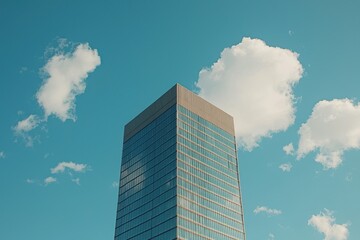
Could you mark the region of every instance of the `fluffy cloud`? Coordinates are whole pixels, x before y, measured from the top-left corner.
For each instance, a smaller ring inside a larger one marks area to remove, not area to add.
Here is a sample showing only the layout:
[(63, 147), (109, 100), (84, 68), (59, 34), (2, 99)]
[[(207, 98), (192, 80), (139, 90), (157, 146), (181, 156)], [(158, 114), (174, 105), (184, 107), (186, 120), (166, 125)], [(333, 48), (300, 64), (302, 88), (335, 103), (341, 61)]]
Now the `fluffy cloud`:
[(45, 179), (44, 180), (45, 185), (48, 185), (57, 181), (56, 178), (52, 177), (48, 177)]
[(283, 151), (288, 155), (293, 155), (294, 153), (294, 148), (292, 143), (289, 144), (283, 147)]
[(330, 210), (325, 209), (325, 213), (321, 212), (320, 214), (316, 215), (312, 215), (312, 216), (308, 221), (308, 225), (312, 226), (324, 235), (324, 240), (347, 240), (349, 235), (348, 227), (347, 224), (336, 224), (335, 221), (336, 220), (333, 216), (332, 212), (328, 211)]
[(27, 146), (29, 147), (33, 145), (34, 139), (32, 136), (30, 136), (28, 132), (32, 130), (38, 126), (42, 121), (37, 115), (31, 115), (25, 119), (20, 121), (19, 121), (15, 127), (13, 127), (13, 129), (16, 135), (23, 138)]
[(59, 53), (52, 57), (46, 64), (43, 69), (44, 73), (48, 76), (39, 90), (36, 95), (38, 103), (44, 110), (46, 119), (49, 115), (53, 114), (63, 121), (70, 119), (75, 120), (75, 99), (77, 95), (81, 94), (85, 91), (86, 85), (85, 81), (89, 73), (94, 71), (97, 66), (100, 65), (100, 58), (96, 49), (91, 49), (87, 43), (79, 44), (72, 53)]
[(303, 70), (302, 66), (298, 60), (298, 54), (287, 49), (268, 46), (262, 41), (258, 39), (243, 38), (242, 42), (229, 48), (225, 48), (221, 54), (221, 57), (208, 69), (202, 69), (199, 74), (199, 78), (195, 85), (199, 88), (199, 95), (206, 99), (230, 114), (234, 117), (235, 127), (238, 142), (244, 149), (251, 150), (257, 146), (262, 137), (270, 137), (272, 133), (286, 130), (294, 122), (295, 116), (293, 86), (299, 81), (302, 76)]
[(257, 206), (254, 210), (253, 212), (256, 214), (263, 212), (267, 213), (269, 215), (279, 215), (283, 212), (281, 210), (273, 209), (269, 208), (265, 206)]
[(17, 134), (21, 134), (27, 132), (28, 132), (37, 127), (41, 121), (39, 117), (35, 115), (30, 115), (29, 117), (23, 120), (18, 122), (16, 126), (15, 125), (14, 130)]
[(60, 162), (56, 167), (51, 169), (51, 173), (54, 174), (61, 172), (64, 172), (66, 168), (76, 172), (82, 172), (86, 170), (87, 166), (86, 164), (79, 164), (72, 162)]
[(292, 164), (290, 163), (283, 163), (285, 164), (281, 164), (279, 167), (282, 171), (286, 172), (290, 172), (292, 167)]
[(355, 104), (352, 100), (346, 99), (333, 99), (335, 100), (328, 101), (324, 100), (317, 103), (313, 109), (313, 111), (306, 123), (302, 124), (298, 132), (300, 136), (297, 154), (298, 159), (302, 158), (310, 152), (318, 149), (318, 152), (315, 161), (321, 163), (325, 169), (336, 168), (342, 163), (342, 156), (344, 151), (351, 149), (360, 149), (360, 104)]
[(0, 151), (0, 159), (5, 158), (5, 154), (4, 151)]

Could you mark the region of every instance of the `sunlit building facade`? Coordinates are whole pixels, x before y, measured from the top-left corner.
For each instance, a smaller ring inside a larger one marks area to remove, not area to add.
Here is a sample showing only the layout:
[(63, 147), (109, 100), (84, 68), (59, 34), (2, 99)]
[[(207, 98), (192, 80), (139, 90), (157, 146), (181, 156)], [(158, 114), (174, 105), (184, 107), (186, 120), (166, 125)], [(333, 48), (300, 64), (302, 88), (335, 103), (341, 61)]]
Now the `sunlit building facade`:
[(122, 162), (121, 167), (115, 236), (115, 240), (137, 239), (168, 240), (176, 239), (199, 240), (236, 240), (244, 240), (245, 236), (236, 147), (234, 132), (233, 117), (177, 84), (125, 126)]

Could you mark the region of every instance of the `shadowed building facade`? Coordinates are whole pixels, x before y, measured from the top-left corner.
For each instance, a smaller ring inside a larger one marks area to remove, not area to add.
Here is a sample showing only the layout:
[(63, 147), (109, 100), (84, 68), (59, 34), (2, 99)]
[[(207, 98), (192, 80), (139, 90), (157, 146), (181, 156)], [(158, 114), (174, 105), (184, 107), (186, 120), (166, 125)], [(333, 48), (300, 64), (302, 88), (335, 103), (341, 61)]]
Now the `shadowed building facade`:
[(245, 239), (242, 203), (241, 198), (233, 118), (221, 110), (180, 85), (176, 85), (168, 91), (125, 126), (123, 152), (121, 166), (115, 235), (115, 240), (137, 239), (142, 240), (151, 239), (168, 240), (177, 239), (200, 240), (210, 240)]

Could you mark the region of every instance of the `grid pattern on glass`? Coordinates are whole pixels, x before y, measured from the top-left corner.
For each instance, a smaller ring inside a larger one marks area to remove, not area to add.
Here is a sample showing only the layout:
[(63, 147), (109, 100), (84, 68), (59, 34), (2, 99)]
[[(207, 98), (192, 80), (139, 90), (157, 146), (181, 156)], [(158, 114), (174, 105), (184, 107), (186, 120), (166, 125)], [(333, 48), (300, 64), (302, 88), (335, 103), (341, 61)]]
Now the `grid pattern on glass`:
[(176, 206), (177, 202), (176, 193), (176, 106), (174, 105), (130, 138), (124, 144), (120, 180), (118, 206), (115, 233), (115, 240), (136, 239), (176, 239)]
[(183, 239), (245, 239), (243, 229), (241, 201), (239, 188), (236, 151), (234, 136), (228, 133), (178, 104), (177, 125), (177, 190), (178, 198), (177, 202), (178, 230), (178, 238)]

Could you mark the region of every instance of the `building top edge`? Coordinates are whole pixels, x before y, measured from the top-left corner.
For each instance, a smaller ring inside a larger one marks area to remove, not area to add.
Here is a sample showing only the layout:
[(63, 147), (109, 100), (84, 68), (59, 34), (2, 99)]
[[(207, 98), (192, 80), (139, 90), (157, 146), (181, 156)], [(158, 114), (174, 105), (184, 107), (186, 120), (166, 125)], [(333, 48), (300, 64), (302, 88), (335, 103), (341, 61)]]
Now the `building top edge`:
[(233, 117), (214, 105), (208, 102), (196, 94), (177, 83), (176, 84), (149, 106), (125, 125), (124, 136), (124, 141), (129, 139), (139, 131), (150, 123), (168, 109), (175, 104), (178, 104), (186, 108), (208, 121), (214, 124), (234, 136), (234, 128)]

